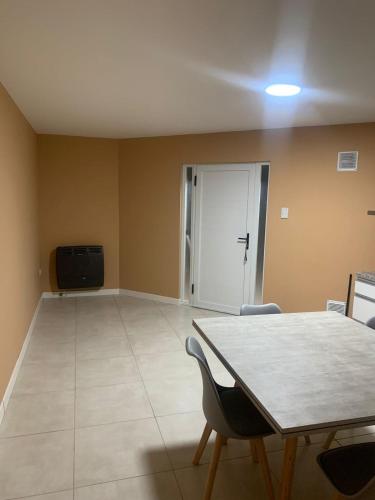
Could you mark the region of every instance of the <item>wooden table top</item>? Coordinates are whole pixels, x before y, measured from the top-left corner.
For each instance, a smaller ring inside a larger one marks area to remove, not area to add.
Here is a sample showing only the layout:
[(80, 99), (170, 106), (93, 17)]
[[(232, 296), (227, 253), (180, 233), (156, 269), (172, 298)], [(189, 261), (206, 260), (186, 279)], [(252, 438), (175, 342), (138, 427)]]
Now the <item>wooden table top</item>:
[(286, 437), (317, 432), (327, 432), (349, 427), (355, 427), (375, 424), (375, 331), (335, 312), (315, 312), (256, 316), (205, 318), (193, 320), (193, 325), (263, 414), (276, 431)]

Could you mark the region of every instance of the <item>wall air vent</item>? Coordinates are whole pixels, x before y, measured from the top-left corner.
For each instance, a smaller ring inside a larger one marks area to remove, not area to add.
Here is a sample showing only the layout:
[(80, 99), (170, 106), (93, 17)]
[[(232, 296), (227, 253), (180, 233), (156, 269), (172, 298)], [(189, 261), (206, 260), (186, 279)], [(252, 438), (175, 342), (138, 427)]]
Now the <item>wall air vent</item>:
[(332, 300), (328, 300), (326, 310), (329, 311), (334, 311), (339, 313), (345, 315), (346, 306), (346, 302), (336, 301)]
[(357, 171), (358, 169), (358, 151), (349, 151), (347, 152), (339, 152), (338, 154), (337, 171)]

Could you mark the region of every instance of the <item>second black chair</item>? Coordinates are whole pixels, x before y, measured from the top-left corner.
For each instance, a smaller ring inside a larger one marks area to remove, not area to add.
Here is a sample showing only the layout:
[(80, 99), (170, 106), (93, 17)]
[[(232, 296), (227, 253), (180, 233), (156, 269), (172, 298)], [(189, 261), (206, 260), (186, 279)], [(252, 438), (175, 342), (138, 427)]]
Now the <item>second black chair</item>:
[(346, 498), (351, 498), (359, 496), (372, 486), (375, 476), (375, 442), (367, 442), (335, 448), (321, 453), (317, 458), (318, 463), (326, 476), (336, 491), (333, 500), (340, 500)]

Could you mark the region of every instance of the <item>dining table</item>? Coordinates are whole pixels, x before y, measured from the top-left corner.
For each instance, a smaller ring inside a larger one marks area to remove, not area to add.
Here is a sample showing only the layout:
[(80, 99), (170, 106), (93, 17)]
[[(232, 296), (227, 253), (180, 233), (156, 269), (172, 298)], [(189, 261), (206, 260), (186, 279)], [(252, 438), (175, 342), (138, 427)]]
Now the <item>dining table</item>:
[(324, 311), (250, 316), (205, 317), (193, 320), (194, 327), (275, 431), (285, 440), (280, 490), (279, 495), (280, 500), (287, 500), (291, 498), (298, 437), (318, 433), (326, 433), (375, 424), (375, 332), (361, 323), (334, 311)]

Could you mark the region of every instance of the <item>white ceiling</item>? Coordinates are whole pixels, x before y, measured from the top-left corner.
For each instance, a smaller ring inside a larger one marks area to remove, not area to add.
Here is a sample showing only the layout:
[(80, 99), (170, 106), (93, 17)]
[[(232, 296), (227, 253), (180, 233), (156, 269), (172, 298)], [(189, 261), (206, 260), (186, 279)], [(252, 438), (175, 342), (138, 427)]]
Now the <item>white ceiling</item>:
[[(375, 121), (375, 0), (61, 0), (0, 0), (0, 79), (37, 132), (108, 137), (130, 137), (340, 123)], [(263, 88), (269, 83), (280, 81), (300, 82), (305, 89), (298, 97), (277, 98), (264, 95)]]

